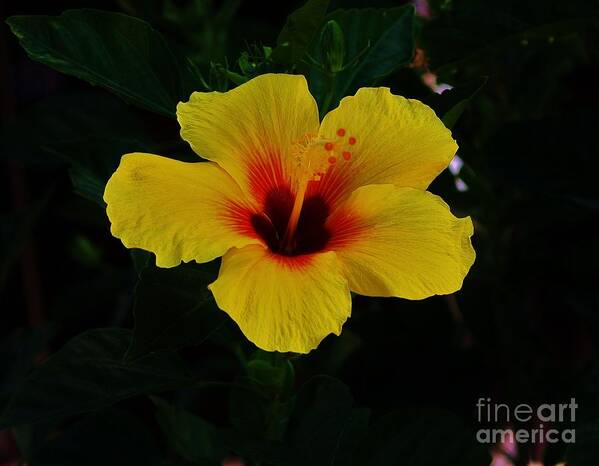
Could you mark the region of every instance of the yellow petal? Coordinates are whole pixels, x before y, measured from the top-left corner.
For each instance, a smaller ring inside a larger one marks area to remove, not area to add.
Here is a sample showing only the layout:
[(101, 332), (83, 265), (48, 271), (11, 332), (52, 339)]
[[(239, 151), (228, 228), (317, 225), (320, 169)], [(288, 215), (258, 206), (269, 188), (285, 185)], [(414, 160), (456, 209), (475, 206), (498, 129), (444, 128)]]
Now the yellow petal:
[(231, 177), (215, 164), (208, 162), (186, 163), (151, 154), (134, 153), (123, 156), (117, 170), (108, 181), (104, 195), (112, 234), (121, 240), (126, 247), (143, 249), (156, 253), (156, 264), (161, 267), (173, 267), (184, 261), (206, 262), (222, 255), (230, 248), (259, 242), (249, 224), (251, 205), (245, 201), (239, 188)]
[[(320, 136), (332, 141), (338, 161), (329, 180), (324, 180), (323, 189), (331, 191), (331, 186), (335, 186), (338, 198), (348, 195), (357, 187), (372, 184), (386, 184), (425, 189), (440, 172), (447, 167), (457, 150), (457, 145), (450, 133), (431, 108), (418, 101), (391, 94), (389, 88), (361, 88), (354, 96), (344, 97), (338, 108), (325, 115), (321, 127)], [(344, 152), (351, 158), (347, 162), (342, 156)]]
[(292, 257), (277, 255), (260, 246), (251, 245), (241, 249), (232, 249), (224, 256), (218, 279), (210, 287), (218, 305), (233, 318), (247, 338), (260, 348), (269, 351), (307, 353), (318, 346), (322, 339), (332, 333), (339, 335), (343, 324), (351, 313), (351, 299), (347, 281), (341, 273), (341, 266), (334, 252), (330, 252)]
[(201, 157), (216, 162), (235, 179), (244, 192), (261, 203), (274, 188), (288, 185), (293, 166), (293, 153), (297, 150), (298, 144), (310, 134), (315, 135), (318, 131), (319, 123), (317, 105), (309, 92), (305, 78), (298, 75), (266, 74), (257, 77), (226, 93), (212, 92), (194, 92), (187, 103), (178, 103), (177, 115), (181, 128), (181, 135)]
[(459, 219), (452, 215), (446, 203), (440, 198), (428, 192), (409, 188), (401, 188), (391, 185), (372, 185), (359, 188), (328, 218), (327, 225), (333, 236), (327, 248), (336, 251), (342, 263), (352, 291), (369, 296), (393, 296), (411, 299), (422, 299), (432, 295), (452, 293), (460, 289), (464, 278), (474, 261), (475, 255), (470, 239), (473, 233), (473, 225), (469, 217)]

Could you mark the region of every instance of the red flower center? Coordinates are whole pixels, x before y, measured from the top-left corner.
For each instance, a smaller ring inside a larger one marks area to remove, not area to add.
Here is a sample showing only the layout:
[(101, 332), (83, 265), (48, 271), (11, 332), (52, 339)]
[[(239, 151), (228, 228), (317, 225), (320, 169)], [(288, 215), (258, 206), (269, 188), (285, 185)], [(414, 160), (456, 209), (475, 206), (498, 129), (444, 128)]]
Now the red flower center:
[(290, 247), (283, 244), (283, 241), (295, 200), (295, 196), (288, 187), (277, 187), (268, 192), (265, 199), (263, 212), (258, 214), (251, 214), (251, 224), (255, 232), (268, 246), (271, 251), (278, 254), (289, 256), (293, 256), (317, 252), (323, 250), (327, 244), (331, 236), (330, 232), (326, 229), (325, 224), (330, 212), (330, 207), (322, 196), (317, 194), (306, 197), (303, 203), (296, 230)]

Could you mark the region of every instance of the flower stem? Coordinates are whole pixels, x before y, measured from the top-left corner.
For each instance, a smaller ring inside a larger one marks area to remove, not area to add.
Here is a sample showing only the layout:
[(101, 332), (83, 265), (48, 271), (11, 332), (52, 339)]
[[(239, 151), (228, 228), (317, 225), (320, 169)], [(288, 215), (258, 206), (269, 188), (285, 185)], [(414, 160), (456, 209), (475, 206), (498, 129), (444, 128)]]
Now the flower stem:
[(331, 105), (333, 98), (335, 94), (337, 73), (327, 73), (327, 78), (328, 90), (320, 109), (320, 114), (323, 118), (328, 111)]

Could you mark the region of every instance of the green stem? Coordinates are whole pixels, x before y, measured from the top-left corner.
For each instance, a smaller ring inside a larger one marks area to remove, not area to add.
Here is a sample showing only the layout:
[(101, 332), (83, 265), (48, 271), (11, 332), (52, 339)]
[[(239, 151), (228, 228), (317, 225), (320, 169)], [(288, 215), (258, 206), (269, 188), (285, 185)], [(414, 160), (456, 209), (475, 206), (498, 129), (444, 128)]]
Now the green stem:
[(328, 91), (322, 104), (320, 111), (320, 115), (324, 117), (328, 111), (332, 102), (333, 98), (335, 94), (336, 83), (336, 79), (337, 73), (327, 73), (328, 80), (327, 78), (328, 86)]

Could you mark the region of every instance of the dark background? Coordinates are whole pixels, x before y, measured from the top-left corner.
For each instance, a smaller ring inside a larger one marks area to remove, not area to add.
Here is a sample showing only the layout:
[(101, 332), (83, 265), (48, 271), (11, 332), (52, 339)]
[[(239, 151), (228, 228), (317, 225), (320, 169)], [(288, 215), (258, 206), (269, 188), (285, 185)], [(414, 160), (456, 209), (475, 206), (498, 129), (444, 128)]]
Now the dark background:
[[(460, 293), (418, 301), (354, 298), (354, 313), (340, 338), (329, 337), (317, 351), (295, 362), (297, 387), (314, 374), (331, 374), (346, 383), (358, 405), (370, 408), (375, 417), (404, 407), (447, 410), (473, 429), (477, 428), (475, 403), (481, 396), (509, 404), (563, 402), (575, 396), (580, 406), (578, 450), (570, 464), (597, 464), (599, 422), (596, 350), (599, 326), (597, 217), (599, 210), (597, 173), (599, 152), (597, 124), (599, 54), (597, 1), (431, 2), (432, 19), (421, 18), (416, 63), (397, 72), (384, 81), (396, 93), (425, 100), (435, 99), (420, 78), (427, 69), (438, 74), (439, 81), (458, 85), (487, 81), (471, 101), (453, 130), (465, 166), (459, 175), (470, 189), (458, 192), (453, 175), (446, 170), (429, 189), (445, 198), (458, 216), (473, 216), (477, 259)], [(55, 123), (79, 103), (91, 112), (99, 105), (117, 121), (131, 113), (160, 142), (177, 139), (177, 122), (127, 106), (106, 92), (30, 60), (4, 23), (0, 29), (2, 117), (3, 122), (0, 187), (0, 347), (6, 398), (22, 376), (73, 337), (94, 327), (133, 327), (132, 299), (136, 278), (129, 252), (112, 236), (102, 207), (74, 193), (67, 164), (43, 149)], [(64, 9), (90, 7), (138, 15), (197, 55), (206, 67), (212, 61), (235, 63), (239, 53), (253, 43), (273, 45), (286, 18), (302, 2), (241, 2), (228, 18), (224, 2), (214, 2), (194, 25), (166, 21), (157, 2), (55, 1), (44, 3), (3, 1), (2, 18), (17, 14), (60, 14)], [(223, 380), (233, 380), (239, 372), (219, 348), (209, 344), (186, 350), (188, 359), (208, 357)], [(216, 390), (194, 408), (217, 425), (227, 424), (227, 395)], [(147, 401), (135, 399), (119, 404), (118, 408), (133, 413), (158, 437)], [(546, 457), (546, 465), (564, 458), (566, 445), (522, 449), (520, 459)], [(0, 442), (0, 464), (10, 464), (18, 455), (6, 431)], [(330, 8), (361, 6), (361, 2), (335, 1)], [(368, 6), (393, 7), (394, 2), (368, 2)]]

